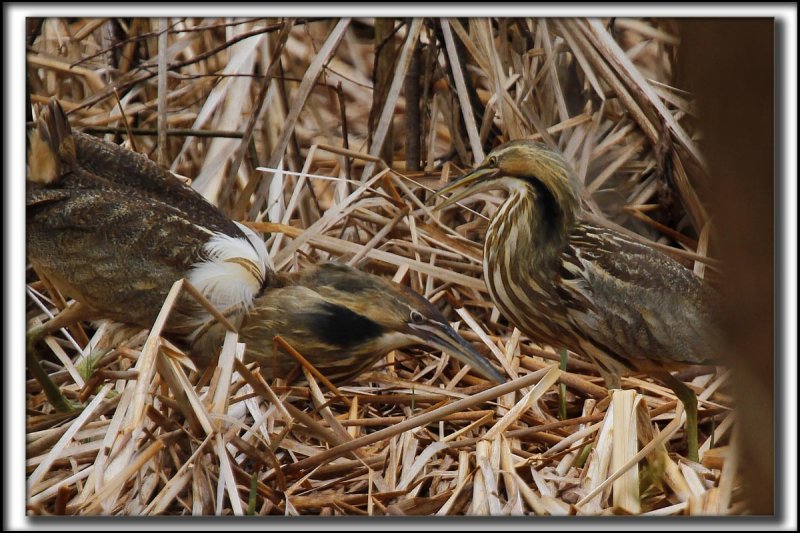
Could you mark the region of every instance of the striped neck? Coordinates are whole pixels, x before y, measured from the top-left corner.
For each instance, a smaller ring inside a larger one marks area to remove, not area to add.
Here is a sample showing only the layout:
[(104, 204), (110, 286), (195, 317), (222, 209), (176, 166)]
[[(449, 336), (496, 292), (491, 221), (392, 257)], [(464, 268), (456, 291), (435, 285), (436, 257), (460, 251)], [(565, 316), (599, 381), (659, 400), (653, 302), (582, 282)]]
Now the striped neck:
[(510, 192), (508, 198), (492, 219), (488, 228), (484, 250), (484, 258), (485, 266), (493, 270), (498, 266), (502, 255), (502, 262), (509, 265), (513, 262), (530, 269), (531, 273), (541, 273), (549, 267), (553, 266), (567, 245), (570, 231), (577, 221), (576, 205), (571, 203), (558, 202), (552, 192), (538, 180), (532, 179), (502, 178), (502, 187)]

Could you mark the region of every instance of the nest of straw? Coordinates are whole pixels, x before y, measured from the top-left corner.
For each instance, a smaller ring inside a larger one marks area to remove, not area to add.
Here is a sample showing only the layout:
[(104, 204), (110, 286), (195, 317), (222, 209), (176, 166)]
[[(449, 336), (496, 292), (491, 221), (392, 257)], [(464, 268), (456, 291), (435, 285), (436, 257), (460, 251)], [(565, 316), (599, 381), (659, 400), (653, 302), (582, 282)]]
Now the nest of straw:
[[(121, 515), (451, 515), (734, 514), (744, 512), (730, 435), (733, 417), (724, 387), (728, 374), (704, 367), (683, 376), (699, 394), (702, 463), (683, 460), (682, 407), (669, 390), (639, 375), (622, 379), (626, 390), (610, 397), (592, 366), (577, 355), (534, 343), (508, 324), (489, 300), (481, 276), (482, 235), (502, 198), (486, 194), (439, 215), (423, 205), (428, 192), (474, 164), (492, 144), (517, 137), (535, 138), (558, 145), (585, 185), (588, 210), (632, 230), (708, 278), (715, 265), (707, 256), (709, 226), (703, 202), (705, 169), (696, 139), (692, 95), (673, 86), (678, 39), (670, 21), (550, 19), (203, 20), (185, 19), (29, 19), (28, 81), (31, 105), (57, 95), (75, 127), (127, 145), (194, 181), (192, 185), (233, 217), (264, 233), (277, 271), (332, 258), (406, 283), (438, 305), (466, 338), (503, 367), (510, 381), (492, 390), (445, 355), (414, 350), (393, 352), (353, 383), (331, 392), (309, 374), (308, 386), (262, 379), (257, 366), (242, 363), (242, 349), (232, 332), (216, 368), (201, 374), (154, 328), (143, 332), (112, 323), (84, 324), (46, 339), (49, 370), (65, 392), (86, 405), (71, 415), (54, 412), (34, 380), (27, 382), (28, 514)], [(31, 271), (28, 280), (28, 323), (45, 321), (66, 303)]]

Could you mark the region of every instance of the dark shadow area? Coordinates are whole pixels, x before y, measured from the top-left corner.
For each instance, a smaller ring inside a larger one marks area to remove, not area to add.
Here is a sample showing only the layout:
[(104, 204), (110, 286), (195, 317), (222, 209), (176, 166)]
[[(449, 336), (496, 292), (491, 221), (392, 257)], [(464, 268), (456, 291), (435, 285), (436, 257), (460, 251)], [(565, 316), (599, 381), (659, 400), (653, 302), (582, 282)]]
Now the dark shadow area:
[(775, 70), (774, 42), (776, 26), (774, 19), (687, 19), (681, 20), (680, 86), (697, 95), (703, 137), (702, 146), (712, 174), (711, 200), (715, 225), (716, 254), (723, 260), (724, 271), (722, 316), (728, 337), (727, 362), (735, 369), (734, 392), (736, 396), (740, 465), (751, 513), (758, 515), (777, 514), (774, 498), (774, 436), (775, 394), (775, 294), (775, 252), (775, 197), (777, 184), (774, 161), (775, 137), (774, 98)]

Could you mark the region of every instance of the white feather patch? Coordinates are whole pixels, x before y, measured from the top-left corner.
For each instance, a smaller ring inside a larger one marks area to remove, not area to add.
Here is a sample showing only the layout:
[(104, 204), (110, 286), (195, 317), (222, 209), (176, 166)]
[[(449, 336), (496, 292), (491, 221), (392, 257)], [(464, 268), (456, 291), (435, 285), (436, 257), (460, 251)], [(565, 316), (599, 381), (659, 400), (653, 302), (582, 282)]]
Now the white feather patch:
[(266, 275), (266, 263), (268, 259), (264, 243), (250, 229), (240, 226), (248, 238), (233, 237), (220, 233), (214, 234), (204, 247), (206, 259), (195, 264), (188, 274), (188, 280), (216, 307), (221, 310), (236, 305), (250, 306), (254, 297), (258, 292)]
[[(258, 236), (255, 232), (246, 226), (238, 222), (234, 222), (243, 232), (255, 249), (260, 259), (260, 264), (264, 265), (271, 270), (274, 270), (274, 266), (270, 257), (269, 256), (265, 243), (262, 238)], [(262, 272), (262, 280), (266, 273), (267, 272)]]

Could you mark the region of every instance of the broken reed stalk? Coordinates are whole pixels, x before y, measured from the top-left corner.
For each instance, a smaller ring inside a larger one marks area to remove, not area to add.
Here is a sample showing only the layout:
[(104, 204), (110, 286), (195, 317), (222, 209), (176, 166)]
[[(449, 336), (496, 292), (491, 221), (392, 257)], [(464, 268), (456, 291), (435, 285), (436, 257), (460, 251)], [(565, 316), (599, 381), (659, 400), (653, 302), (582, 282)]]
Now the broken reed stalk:
[[(158, 336), (160, 322), (147, 334), (119, 340), (106, 325), (91, 335), (91, 350), (80, 337), (65, 343), (54, 336), (47, 345), (58, 357), (44, 365), (57, 382), (74, 391), (79, 375), (70, 358), (84, 358), (95, 346), (113, 347), (81, 391), (94, 410), (92, 419), (53, 415), (34, 384), (29, 382), (27, 437), (29, 482), (36, 469), (29, 513), (202, 514), (463, 514), (467, 513), (600, 514), (626, 511), (613, 506), (614, 478), (629, 476), (643, 458), (663, 482), (640, 493), (641, 514), (742, 513), (740, 482), (719, 446), (729, 446), (734, 417), (712, 368), (691, 376), (702, 406), (701, 419), (715, 424), (701, 447), (702, 465), (677, 461), (681, 407), (669, 392), (635, 376), (623, 380), (647, 401), (648, 411), (637, 410), (641, 450), (617, 468), (611, 466), (611, 433), (604, 433), (608, 394), (592, 365), (572, 355), (556, 381), (565, 385), (566, 420), (556, 417), (561, 400), (553, 387), (513, 389), (523, 381), (548, 374), (559, 354), (515, 334), (490, 302), (480, 273), (482, 234), (500, 199), (490, 194), (461, 202), (464, 209), (435, 215), (424, 202), (429, 192), (470, 168), (486, 148), (516, 137), (544, 140), (563, 151), (588, 189), (585, 199), (595, 218), (712, 275), (720, 265), (706, 254), (714, 243), (696, 190), (704, 180), (674, 125), (694, 139), (693, 101), (663, 76), (672, 59), (659, 44), (670, 42), (670, 26), (658, 20), (621, 21), (613, 34), (600, 23), (569, 19), (409, 20), (388, 38), (396, 58), (386, 71), (384, 99), (374, 130), (367, 122), (375, 95), (371, 80), (375, 54), (371, 20), (299, 20), (291, 29), (285, 20), (240, 19), (197, 26), (193, 19), (170, 19), (166, 49), (145, 46), (153, 21), (134, 18), (127, 27), (112, 19), (46, 19), (29, 37), (30, 101), (37, 104), (59, 96), (76, 129), (126, 135), (140, 153), (156, 154), (166, 136), (187, 135), (173, 170), (192, 179), (200, 192), (236, 208), (228, 213), (264, 234), (277, 270), (292, 271), (318, 261), (341, 260), (412, 286), (434, 302), (470, 343), (497, 359), (509, 376), (519, 376), (508, 389), (483, 390), (484, 383), (442, 354), (398, 351), (353, 383), (323, 392), (280, 381), (268, 384), (230, 339), (221, 370), (197, 376), (184, 355)], [(653, 178), (664, 161), (671, 161), (679, 218), (687, 214), (691, 224), (680, 227), (662, 212)], [(277, 31), (287, 32), (286, 45), (268, 48), (282, 63), (282, 76), (256, 79), (277, 63), (253, 40)], [(34, 282), (29, 313), (35, 321), (67, 302), (49, 301), (47, 286)], [(296, 171), (272, 180), (239, 163), (245, 148), (268, 160), (268, 168)], [(405, 133), (422, 140), (421, 155), (399, 134), (389, 141), (391, 128), (412, 119), (416, 107), (424, 114)], [(158, 58), (165, 58), (170, 91), (158, 89)], [(214, 141), (247, 137), (251, 138), (212, 152)], [(661, 156), (654, 149), (666, 130), (679, 148), (663, 143)], [(119, 72), (118, 81), (108, 84), (100, 71)], [(343, 182), (361, 172), (365, 182)], [(413, 86), (424, 88), (416, 104)], [(103, 37), (121, 33), (118, 43)], [(214, 316), (229, 328), (223, 313)], [(425, 171), (413, 171), (414, 159)]]

